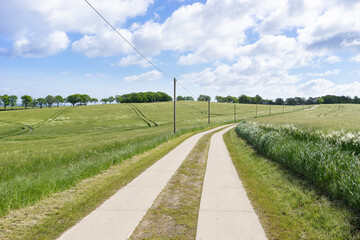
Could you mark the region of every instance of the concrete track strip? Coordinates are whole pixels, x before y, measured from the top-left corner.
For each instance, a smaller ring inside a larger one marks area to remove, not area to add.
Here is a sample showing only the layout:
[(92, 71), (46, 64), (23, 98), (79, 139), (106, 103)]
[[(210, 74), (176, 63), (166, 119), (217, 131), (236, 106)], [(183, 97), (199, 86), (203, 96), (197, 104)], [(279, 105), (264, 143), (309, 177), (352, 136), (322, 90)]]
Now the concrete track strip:
[(267, 239), (263, 229), (256, 214), (253, 209), (239, 178), (222, 137), (225, 132), (229, 131), (232, 127), (226, 129), (214, 134), (211, 139), (207, 165), (202, 193), (197, 229), (196, 239), (201, 240), (223, 240), (254, 239), (258, 240)]

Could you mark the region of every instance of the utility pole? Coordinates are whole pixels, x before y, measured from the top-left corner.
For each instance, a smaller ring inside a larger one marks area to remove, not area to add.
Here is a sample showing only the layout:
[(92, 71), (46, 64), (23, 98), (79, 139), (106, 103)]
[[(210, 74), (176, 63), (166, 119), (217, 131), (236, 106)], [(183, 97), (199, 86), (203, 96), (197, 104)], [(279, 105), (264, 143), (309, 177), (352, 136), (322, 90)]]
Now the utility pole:
[(255, 118), (257, 118), (257, 116), (258, 104), (256, 102), (256, 114)]
[(174, 78), (174, 133), (176, 133), (176, 78)]
[(234, 103), (234, 122), (236, 122), (236, 103)]
[(210, 124), (210, 98), (208, 101), (208, 124)]

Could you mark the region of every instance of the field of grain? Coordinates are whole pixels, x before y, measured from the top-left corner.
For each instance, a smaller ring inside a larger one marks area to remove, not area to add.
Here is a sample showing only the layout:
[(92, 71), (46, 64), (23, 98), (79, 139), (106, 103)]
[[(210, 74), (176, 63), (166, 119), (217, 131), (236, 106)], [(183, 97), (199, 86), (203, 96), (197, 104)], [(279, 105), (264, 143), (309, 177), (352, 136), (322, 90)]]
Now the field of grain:
[(301, 174), (310, 180), (333, 197), (341, 199), (345, 201), (351, 206), (360, 210), (360, 160), (359, 156), (360, 152), (360, 120), (359, 116), (360, 110), (360, 105), (339, 105), (322, 105), (315, 109), (291, 113), (284, 115), (269, 116), (255, 119), (239, 124), (236, 130), (238, 134), (258, 150), (262, 154), (275, 161)]
[[(81, 180), (93, 176), (134, 155), (142, 153), (158, 145), (187, 131), (191, 131), (208, 125), (207, 102), (177, 102), (177, 135), (173, 135), (173, 105), (170, 101), (162, 103), (124, 104), (115, 104), (69, 107), (58, 107), (0, 112), (0, 216), (3, 216), (12, 209), (18, 209), (32, 204), (54, 193), (66, 190), (73, 186)], [(211, 123), (234, 121), (234, 104), (220, 103), (211, 103)], [(255, 117), (256, 105), (236, 104), (236, 119), (242, 119)], [(258, 116), (269, 114), (269, 106), (258, 105)], [(271, 114), (283, 112), (283, 106), (272, 106)], [(284, 111), (292, 111), (294, 107), (286, 107)]]

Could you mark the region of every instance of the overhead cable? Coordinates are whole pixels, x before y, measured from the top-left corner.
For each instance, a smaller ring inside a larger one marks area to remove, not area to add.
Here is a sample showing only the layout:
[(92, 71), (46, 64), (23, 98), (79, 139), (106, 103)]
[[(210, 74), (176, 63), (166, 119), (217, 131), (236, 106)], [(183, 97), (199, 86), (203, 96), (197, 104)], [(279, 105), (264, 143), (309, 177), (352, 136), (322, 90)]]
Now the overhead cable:
[(170, 78), (173, 79), (173, 77), (172, 77), (168, 74), (163, 71), (153, 63), (146, 57), (133, 45), (112, 25), (109, 21), (107, 21), (105, 17), (92, 5), (90, 3), (88, 0), (84, 0), (104, 21), (125, 41), (128, 45), (129, 45), (140, 55), (149, 63), (156, 69), (161, 73)]

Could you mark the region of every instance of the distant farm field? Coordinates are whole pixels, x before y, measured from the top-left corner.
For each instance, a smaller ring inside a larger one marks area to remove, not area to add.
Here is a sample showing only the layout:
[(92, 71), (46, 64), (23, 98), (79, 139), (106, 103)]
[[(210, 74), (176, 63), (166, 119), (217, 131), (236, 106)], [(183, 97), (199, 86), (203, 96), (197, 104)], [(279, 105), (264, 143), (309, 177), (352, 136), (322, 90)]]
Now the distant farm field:
[[(93, 176), (110, 167), (134, 155), (142, 153), (174, 137), (173, 130), (173, 105), (170, 101), (161, 103), (125, 104), (113, 104), (71, 107), (58, 107), (0, 112), (0, 217), (13, 209), (18, 209), (36, 202), (48, 196), (53, 193), (65, 190), (73, 186), (81, 180)], [(208, 126), (208, 102), (177, 102), (177, 128), (178, 132), (189, 131), (195, 128)], [(222, 103), (211, 103), (211, 123), (220, 122), (234, 121), (234, 104)], [(236, 104), (236, 120), (255, 117), (256, 105)], [(270, 109), (272, 114), (293, 111), (293, 107), (272, 106), (258, 105), (258, 116), (269, 114)]]
[(336, 130), (353, 131), (357, 132), (360, 131), (360, 104), (333, 104), (329, 105), (323, 104), (313, 110), (300, 111), (287, 114), (283, 115), (279, 115), (269, 116), (261, 118), (253, 119), (251, 121), (262, 123), (287, 124), (293, 124), (299, 127), (308, 128), (314, 130), (331, 131)]

